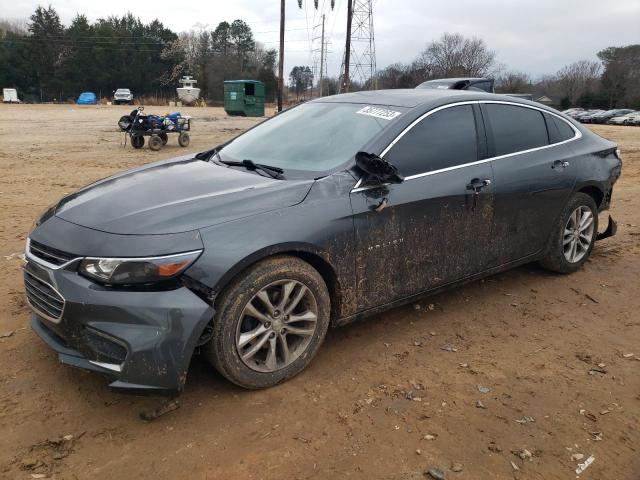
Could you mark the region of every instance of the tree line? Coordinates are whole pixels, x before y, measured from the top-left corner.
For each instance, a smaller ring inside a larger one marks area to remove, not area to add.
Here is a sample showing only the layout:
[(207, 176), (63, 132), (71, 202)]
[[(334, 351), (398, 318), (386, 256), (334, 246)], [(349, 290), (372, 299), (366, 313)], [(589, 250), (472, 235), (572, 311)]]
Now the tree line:
[[(255, 40), (250, 26), (241, 19), (220, 22), (215, 29), (175, 33), (156, 20), (146, 24), (129, 13), (119, 17), (113, 16), (90, 23), (85, 15), (77, 15), (67, 27), (63, 25), (55, 9), (38, 6), (25, 24), (0, 21), (0, 86), (19, 88), (21, 98), (32, 101), (65, 101), (88, 89), (107, 98), (117, 88), (130, 88), (137, 95), (173, 97), (180, 76), (191, 75), (197, 79), (203, 98), (215, 101), (223, 100), (223, 81), (229, 79), (251, 79), (264, 81), (268, 102), (275, 99), (277, 53), (275, 49), (267, 49)], [(377, 72), (374, 78), (362, 85), (352, 81), (351, 90), (378, 88), (413, 88), (425, 80), (449, 77), (491, 77), (496, 79), (496, 91), (506, 93), (534, 93), (551, 97), (559, 105), (609, 108), (620, 107), (640, 108), (640, 44), (621, 47), (609, 47), (597, 53), (599, 61), (582, 60), (569, 64), (553, 74), (534, 80), (528, 73), (509, 70), (498, 62), (495, 54), (482, 39), (465, 37), (456, 33), (448, 33), (431, 42), (410, 63), (395, 63)], [(314, 76), (310, 66), (298, 65), (289, 74), (289, 89), (296, 99), (308, 99), (313, 90)], [(338, 93), (339, 78), (324, 77), (322, 89), (324, 96)]]
[(54, 8), (38, 6), (25, 25), (0, 21), (0, 86), (18, 88), (21, 97), (29, 101), (64, 101), (75, 98), (83, 91), (91, 91), (108, 98), (116, 88), (130, 88), (136, 95), (163, 96), (174, 97), (180, 76), (191, 75), (196, 78), (205, 98), (213, 100), (223, 100), (223, 81), (227, 79), (255, 79), (265, 82), (268, 100), (273, 99), (276, 85), (275, 70), (277, 55), (276, 50), (266, 50), (254, 40), (252, 30), (244, 21), (222, 22), (212, 31), (188, 32), (177, 34), (156, 20), (146, 24), (129, 13), (119, 17), (113, 16), (90, 23), (86, 16), (79, 14), (65, 27)]

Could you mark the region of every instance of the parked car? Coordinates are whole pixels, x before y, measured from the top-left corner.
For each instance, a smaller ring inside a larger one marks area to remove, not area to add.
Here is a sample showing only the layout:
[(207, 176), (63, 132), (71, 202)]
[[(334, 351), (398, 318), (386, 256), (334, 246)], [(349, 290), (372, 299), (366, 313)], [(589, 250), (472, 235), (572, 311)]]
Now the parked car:
[(17, 90), (14, 88), (3, 88), (3, 103), (20, 103), (20, 101), (18, 97)]
[(574, 116), (572, 115), (576, 114), (586, 111), (582, 108), (572, 108), (562, 111), (562, 113), (569, 116)]
[(114, 91), (113, 100), (114, 105), (122, 104), (126, 104), (133, 105), (133, 94), (129, 89), (125, 88), (120, 88)]
[(244, 388), (265, 388), (286, 380), (303, 370), (318, 351), (330, 325), (341, 325), (407, 302), (426, 294), (534, 261), (555, 272), (572, 273), (584, 266), (597, 240), (616, 233), (611, 216), (606, 231), (598, 236), (599, 213), (609, 208), (614, 184), (622, 171), (617, 144), (604, 139), (551, 108), (515, 98), (472, 91), (415, 89), (359, 92), (315, 99), (290, 109), (258, 125), (226, 143), (199, 154), (149, 164), (99, 181), (63, 198), (44, 212), (27, 238), (24, 280), (34, 331), (59, 354), (61, 362), (106, 374), (115, 390), (171, 394), (183, 388), (193, 353), (198, 347), (222, 375)]
[(624, 125), (640, 126), (640, 111), (633, 114), (630, 114), (627, 118)]
[(77, 100), (77, 104), (80, 105), (96, 105), (97, 103), (97, 98), (94, 92), (84, 92), (82, 93), (81, 93)]
[(590, 123), (592, 118), (595, 116), (605, 112), (604, 110), (590, 110), (583, 114), (579, 114), (575, 115), (575, 119), (581, 122), (582, 123)]
[(626, 114), (613, 117), (607, 122), (608, 124), (619, 125), (626, 125), (628, 120), (635, 115), (640, 115), (640, 112), (633, 111), (631, 112)]
[(633, 110), (629, 109), (612, 109), (614, 110), (609, 110), (599, 114), (591, 116), (589, 123), (602, 124), (606, 123), (612, 118), (623, 115), (633, 112)]
[(490, 93), (494, 93), (494, 79), (484, 78), (445, 78), (426, 81), (420, 84), (415, 88), (420, 89), (444, 89), (467, 90), (484, 91)]

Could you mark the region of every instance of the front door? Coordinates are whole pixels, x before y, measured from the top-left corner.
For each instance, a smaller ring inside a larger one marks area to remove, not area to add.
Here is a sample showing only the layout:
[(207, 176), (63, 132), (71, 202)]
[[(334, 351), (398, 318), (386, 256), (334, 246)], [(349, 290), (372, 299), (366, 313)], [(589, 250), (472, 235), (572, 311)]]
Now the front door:
[(493, 176), (490, 163), (480, 160), (475, 116), (473, 105), (460, 105), (440, 109), (428, 115), (412, 128), (384, 155), (385, 159), (396, 166), (405, 177), (405, 183), (380, 186), (365, 185), (353, 190), (351, 196), (357, 247), (356, 264), (358, 309), (365, 309), (384, 304), (459, 280), (485, 270), (491, 241), (491, 229), (493, 217)]

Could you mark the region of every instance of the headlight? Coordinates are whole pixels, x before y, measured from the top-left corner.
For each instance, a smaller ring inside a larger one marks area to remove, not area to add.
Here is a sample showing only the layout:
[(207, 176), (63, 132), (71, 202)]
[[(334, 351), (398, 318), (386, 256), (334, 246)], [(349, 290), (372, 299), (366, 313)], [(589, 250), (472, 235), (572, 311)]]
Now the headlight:
[(132, 284), (153, 283), (170, 279), (177, 276), (189, 267), (200, 255), (202, 250), (172, 255), (144, 258), (84, 258), (80, 264), (78, 272), (87, 277), (108, 284)]

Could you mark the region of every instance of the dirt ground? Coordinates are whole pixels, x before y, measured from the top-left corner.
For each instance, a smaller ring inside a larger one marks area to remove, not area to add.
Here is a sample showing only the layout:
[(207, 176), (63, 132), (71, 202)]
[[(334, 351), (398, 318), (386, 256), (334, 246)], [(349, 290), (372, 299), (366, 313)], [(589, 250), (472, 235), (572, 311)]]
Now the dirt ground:
[[(592, 455), (596, 458), (581, 479), (639, 480), (640, 476), (640, 128), (599, 126), (596, 133), (620, 143), (624, 161), (623, 175), (615, 189), (612, 214), (619, 222), (618, 236), (599, 243), (585, 269), (571, 276), (551, 275), (532, 264), (330, 332), (322, 350), (307, 370), (286, 384), (265, 391), (249, 392), (230, 385), (198, 357), (192, 363), (181, 408), (148, 424), (138, 419), (139, 412), (160, 405), (160, 400), (110, 393), (102, 376), (59, 365), (55, 354), (28, 328), (29, 312), (24, 303), (19, 258), (29, 229), (39, 212), (64, 194), (111, 173), (159, 159), (206, 149), (254, 124), (257, 120), (226, 117), (220, 108), (182, 109), (195, 117), (191, 146), (182, 150), (174, 137), (159, 153), (122, 147), (123, 136), (115, 129), (116, 120), (131, 107), (0, 106), (0, 264), (0, 432), (0, 478), (111, 479), (148, 478), (235, 479), (330, 479), (339, 478), (420, 479), (428, 468), (439, 467), (449, 479), (574, 479), (576, 466)], [(149, 107), (147, 111), (159, 113), (166, 109)]]

